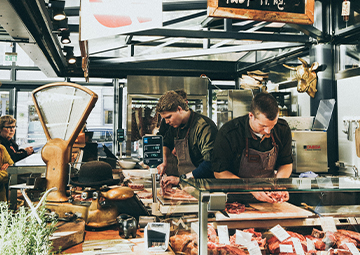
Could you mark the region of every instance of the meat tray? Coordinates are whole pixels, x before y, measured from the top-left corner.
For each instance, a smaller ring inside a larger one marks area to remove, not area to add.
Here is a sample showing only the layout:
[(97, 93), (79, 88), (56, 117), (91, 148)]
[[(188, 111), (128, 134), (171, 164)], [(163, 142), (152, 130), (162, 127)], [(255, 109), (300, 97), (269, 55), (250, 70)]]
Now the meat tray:
[(239, 220), (254, 220), (283, 219), (302, 218), (306, 218), (314, 215), (313, 213), (301, 208), (287, 202), (277, 203), (273, 204), (267, 203), (255, 203), (249, 204), (251, 210), (247, 210), (239, 214), (233, 214), (229, 213), (229, 219), (220, 212), (216, 212), (216, 220), (226, 221)]

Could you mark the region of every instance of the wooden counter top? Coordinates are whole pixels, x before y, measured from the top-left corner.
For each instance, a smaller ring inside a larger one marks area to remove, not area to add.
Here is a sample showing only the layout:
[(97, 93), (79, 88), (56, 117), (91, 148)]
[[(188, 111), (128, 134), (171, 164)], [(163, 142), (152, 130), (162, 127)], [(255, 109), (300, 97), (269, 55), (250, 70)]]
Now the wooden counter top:
[(81, 254), (83, 251), (83, 246), (86, 247), (86, 241), (94, 240), (98, 240), (100, 242), (110, 243), (112, 239), (116, 241), (120, 239), (129, 241), (135, 245), (132, 248), (132, 253), (120, 253), (122, 254), (143, 255), (150, 254), (148, 255), (165, 254), (169, 254), (173, 255), (174, 254), (169, 247), (168, 251), (163, 253), (146, 251), (148, 250), (145, 247), (143, 238), (144, 234), (143, 232), (137, 231), (137, 237), (133, 239), (125, 239), (120, 236), (119, 235), (118, 227), (114, 225), (109, 227), (95, 230), (85, 229), (85, 235), (84, 242), (67, 249), (62, 252), (62, 254)]

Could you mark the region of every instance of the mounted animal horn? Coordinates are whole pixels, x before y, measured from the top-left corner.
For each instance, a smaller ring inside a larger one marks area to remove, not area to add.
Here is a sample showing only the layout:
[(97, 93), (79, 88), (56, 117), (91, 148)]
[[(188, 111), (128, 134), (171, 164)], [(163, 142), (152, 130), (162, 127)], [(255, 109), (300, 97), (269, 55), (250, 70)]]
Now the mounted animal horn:
[(283, 66), (291, 70), (297, 71), (296, 70), (298, 69), (296, 67), (292, 67), (285, 64), (283, 64)]
[(291, 70), (297, 71), (296, 72), (295, 76), (298, 82), (297, 87), (297, 91), (301, 93), (305, 92), (311, 96), (313, 98), (315, 97), (315, 93), (317, 92), (316, 86), (317, 82), (317, 76), (316, 71), (319, 65), (319, 62), (314, 62), (310, 68), (308, 64), (304, 59), (298, 58), (302, 65), (300, 65), (296, 67), (292, 67), (285, 64), (283, 64), (283, 66)]
[(308, 63), (304, 60), (302, 58), (298, 58), (300, 62), (301, 61), (306, 68), (308, 65)]

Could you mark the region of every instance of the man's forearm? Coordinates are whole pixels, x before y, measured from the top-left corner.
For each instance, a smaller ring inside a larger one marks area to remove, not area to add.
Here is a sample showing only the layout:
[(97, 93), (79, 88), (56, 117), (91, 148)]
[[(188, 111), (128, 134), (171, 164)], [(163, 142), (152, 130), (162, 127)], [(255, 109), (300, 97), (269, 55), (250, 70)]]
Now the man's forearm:
[(239, 177), (231, 172), (229, 171), (225, 171), (221, 172), (214, 172), (215, 178), (220, 179), (239, 179)]
[(286, 164), (288, 165), (283, 165), (278, 168), (278, 171), (276, 175), (276, 178), (289, 178), (292, 172), (292, 164)]

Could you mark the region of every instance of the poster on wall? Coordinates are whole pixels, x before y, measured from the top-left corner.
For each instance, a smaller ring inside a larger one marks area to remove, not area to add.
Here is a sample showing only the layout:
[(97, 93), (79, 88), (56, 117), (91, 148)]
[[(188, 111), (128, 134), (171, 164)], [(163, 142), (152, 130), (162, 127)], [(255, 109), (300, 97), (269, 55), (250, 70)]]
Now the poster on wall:
[(80, 17), (80, 39), (81, 41), (105, 37), (150, 29), (162, 27), (162, 0), (120, 0), (81, 0)]
[(314, 20), (314, 0), (208, 0), (207, 10), (209, 18), (210, 17), (243, 19), (276, 22), (280, 22), (302, 24), (313, 24)]

